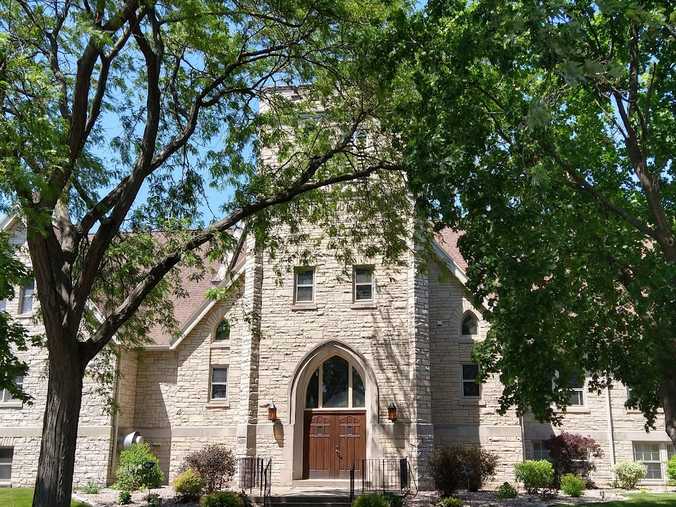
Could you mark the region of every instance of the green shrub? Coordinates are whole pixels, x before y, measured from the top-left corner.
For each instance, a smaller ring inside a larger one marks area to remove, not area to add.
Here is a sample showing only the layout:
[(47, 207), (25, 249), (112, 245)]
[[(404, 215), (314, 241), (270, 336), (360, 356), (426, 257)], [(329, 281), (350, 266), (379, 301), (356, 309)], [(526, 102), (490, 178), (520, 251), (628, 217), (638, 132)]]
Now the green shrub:
[(497, 489), (496, 495), (498, 499), (508, 499), (517, 497), (518, 495), (516, 488), (509, 483), (505, 482)]
[(647, 471), (645, 465), (637, 462), (621, 462), (614, 466), (615, 478), (615, 486), (624, 489), (635, 489), (639, 481), (646, 477)]
[(200, 505), (203, 507), (243, 507), (244, 503), (240, 495), (230, 491), (221, 491), (206, 495), (201, 498)]
[(174, 491), (184, 500), (193, 500), (199, 498), (204, 487), (204, 482), (200, 475), (195, 472), (192, 468), (189, 468), (177, 475), (173, 482)]
[(211, 444), (192, 452), (186, 456), (183, 463), (182, 470), (190, 468), (198, 474), (202, 479), (204, 483), (204, 492), (210, 493), (224, 489), (235, 473), (236, 465), (236, 460), (233, 452), (223, 445), (215, 444)]
[(86, 494), (90, 494), (94, 495), (99, 493), (100, 489), (99, 485), (92, 481), (90, 481), (79, 489)]
[(148, 507), (160, 507), (161, 505), (161, 498), (159, 494), (155, 493), (151, 493), (146, 496), (146, 500)]
[(544, 495), (551, 489), (554, 478), (554, 470), (552, 464), (546, 460), (527, 460), (514, 466), (515, 472), (516, 480), (522, 482), (526, 490), (530, 494), (537, 494)]
[(389, 507), (405, 507), (405, 501), (403, 496), (393, 493), (389, 492), (385, 492), (384, 495), (387, 501), (388, 501)]
[(561, 490), (566, 494), (572, 497), (580, 497), (585, 488), (586, 484), (586, 480), (578, 475), (569, 473), (563, 475), (560, 480)]
[(676, 454), (674, 454), (668, 462), (667, 465), (667, 475), (671, 484), (676, 486)]
[(374, 493), (358, 496), (353, 502), (352, 507), (389, 507), (390, 505), (386, 497), (380, 494)]
[(133, 491), (143, 488), (152, 488), (159, 487), (164, 480), (164, 476), (159, 466), (159, 459), (151, 452), (149, 444), (145, 443), (136, 443), (125, 449), (120, 454), (120, 463), (117, 470), (115, 487), (120, 490)]
[(436, 505), (438, 506), (436, 507), (461, 507), (463, 506), (463, 502), (461, 499), (453, 497), (445, 497), (440, 500)]
[(456, 490), (466, 488), (471, 491), (477, 491), (487, 479), (494, 475), (498, 460), (496, 455), (477, 447), (468, 448), (452, 446), (436, 450), (429, 463), (431, 474), (437, 490), (442, 497), (450, 497)]
[(120, 491), (118, 497), (118, 503), (121, 505), (126, 505), (131, 504), (132, 500), (131, 493), (128, 491)]

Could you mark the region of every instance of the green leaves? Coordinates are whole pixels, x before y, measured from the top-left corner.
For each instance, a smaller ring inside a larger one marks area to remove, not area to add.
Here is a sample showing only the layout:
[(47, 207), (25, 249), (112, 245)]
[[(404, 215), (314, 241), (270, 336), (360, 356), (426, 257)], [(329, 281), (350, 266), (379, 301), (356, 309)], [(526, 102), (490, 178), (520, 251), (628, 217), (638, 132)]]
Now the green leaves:
[[(675, 218), (673, 151), (673, 81), (674, 40), (666, 23), (673, 7), (657, 2), (502, 2), (486, 1), (467, 3), (434, 1), (387, 37), (390, 59), (377, 69), (394, 103), (384, 123), (400, 138), (408, 169), (410, 185), (423, 211), (437, 227), (450, 226), (466, 231), (459, 245), (469, 264), (469, 286), (478, 302), (488, 305), (489, 337), (476, 352), (484, 374), (499, 373), (505, 386), (501, 408), (531, 409), (538, 418), (555, 420), (567, 403), (569, 374), (586, 370), (594, 390), (613, 380), (635, 387), (637, 401), (651, 424), (662, 396), (667, 361), (676, 361), (673, 341), (676, 269), (668, 244), (649, 232), (663, 211), (669, 224), (662, 232), (673, 237)], [(641, 183), (643, 177), (658, 183), (659, 192)], [(622, 119), (617, 95), (627, 117)]]

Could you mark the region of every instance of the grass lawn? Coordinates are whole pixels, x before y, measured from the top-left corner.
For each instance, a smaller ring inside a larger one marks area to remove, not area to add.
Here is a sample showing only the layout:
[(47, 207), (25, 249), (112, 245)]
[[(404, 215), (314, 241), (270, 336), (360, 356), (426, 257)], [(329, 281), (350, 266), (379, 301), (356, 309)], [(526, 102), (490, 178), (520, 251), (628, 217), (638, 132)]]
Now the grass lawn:
[(643, 492), (639, 493), (629, 495), (626, 501), (616, 501), (600, 503), (581, 504), (575, 507), (600, 507), (598, 506), (608, 507), (676, 507), (676, 493), (652, 493)]
[[(33, 489), (31, 488), (0, 488), (0, 505), (4, 507), (30, 507), (32, 503)], [(72, 501), (71, 507), (88, 507), (88, 504), (76, 501)]]

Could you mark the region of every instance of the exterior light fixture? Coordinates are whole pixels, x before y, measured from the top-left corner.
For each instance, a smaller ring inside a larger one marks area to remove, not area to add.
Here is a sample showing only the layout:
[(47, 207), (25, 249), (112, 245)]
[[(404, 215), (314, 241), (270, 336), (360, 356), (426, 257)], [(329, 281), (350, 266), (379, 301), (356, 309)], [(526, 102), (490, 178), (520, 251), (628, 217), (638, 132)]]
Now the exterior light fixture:
[(388, 419), (394, 423), (397, 419), (397, 408), (393, 401), (388, 406)]
[(268, 419), (273, 422), (277, 420), (277, 409), (274, 403), (270, 403), (268, 407)]

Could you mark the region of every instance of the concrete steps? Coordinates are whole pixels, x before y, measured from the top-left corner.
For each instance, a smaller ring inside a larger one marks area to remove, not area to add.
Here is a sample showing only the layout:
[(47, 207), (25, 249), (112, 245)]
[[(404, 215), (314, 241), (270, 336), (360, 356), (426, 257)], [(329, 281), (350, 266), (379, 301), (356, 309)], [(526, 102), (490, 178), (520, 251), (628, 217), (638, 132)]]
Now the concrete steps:
[(314, 506), (329, 507), (350, 507), (350, 503), (348, 495), (343, 496), (315, 495), (287, 495), (283, 496), (274, 496), (268, 497), (267, 501), (264, 505), (262, 497), (254, 497), (250, 498), (256, 507), (269, 507), (274, 506), (297, 507), (310, 507)]

